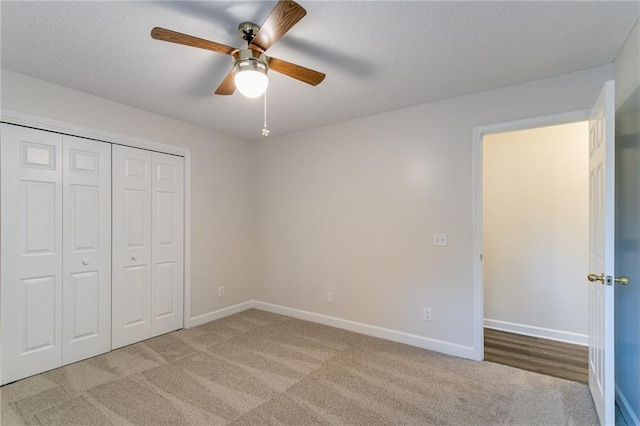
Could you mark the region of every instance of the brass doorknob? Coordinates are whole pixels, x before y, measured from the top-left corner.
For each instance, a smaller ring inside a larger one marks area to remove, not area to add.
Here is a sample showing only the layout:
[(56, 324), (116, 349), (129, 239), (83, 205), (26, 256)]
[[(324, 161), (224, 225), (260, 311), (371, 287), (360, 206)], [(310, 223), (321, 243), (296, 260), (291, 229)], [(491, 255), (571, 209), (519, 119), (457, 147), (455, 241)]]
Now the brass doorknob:
[(614, 279), (615, 282), (620, 284), (623, 285), (627, 285), (630, 283), (630, 279), (627, 277), (625, 276), (621, 276)]
[(593, 273), (589, 274), (588, 273), (587, 279), (591, 282), (595, 282), (599, 281), (602, 283), (604, 283), (604, 273), (600, 274), (600, 275)]
[[(600, 274), (600, 275), (592, 273), (587, 276), (587, 279), (591, 282), (598, 282), (598, 281), (604, 284), (605, 280), (605, 278), (604, 273)], [(630, 284), (630, 280), (627, 276), (621, 276), (614, 279), (613, 280), (614, 282), (622, 285), (626, 285)], [(607, 277), (607, 281), (610, 286), (611, 284), (611, 277)]]

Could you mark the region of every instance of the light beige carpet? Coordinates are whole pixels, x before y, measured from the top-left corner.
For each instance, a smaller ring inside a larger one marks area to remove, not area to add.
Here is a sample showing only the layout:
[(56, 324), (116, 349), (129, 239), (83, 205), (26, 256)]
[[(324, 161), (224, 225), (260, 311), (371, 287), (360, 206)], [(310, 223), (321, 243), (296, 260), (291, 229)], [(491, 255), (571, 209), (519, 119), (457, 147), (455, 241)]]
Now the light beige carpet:
[(596, 414), (587, 386), (492, 363), (470, 361), (257, 310), (249, 310), (205, 325), (168, 334), (10, 384), (0, 389), (2, 425), (29, 424), (91, 425), (95, 424), (202, 425), (230, 424), (237, 425), (490, 425), (500, 424), (529, 425), (597, 425)]

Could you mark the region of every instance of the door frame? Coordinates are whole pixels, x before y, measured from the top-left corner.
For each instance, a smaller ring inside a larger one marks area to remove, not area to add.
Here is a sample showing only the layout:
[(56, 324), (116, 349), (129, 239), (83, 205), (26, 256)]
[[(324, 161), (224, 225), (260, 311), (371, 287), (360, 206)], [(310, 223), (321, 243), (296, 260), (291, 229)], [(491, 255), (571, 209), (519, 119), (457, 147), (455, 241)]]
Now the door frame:
[(590, 109), (575, 111), (536, 117), (525, 119), (473, 127), (472, 150), (472, 217), (473, 247), (472, 251), (473, 281), (473, 359), (479, 361), (484, 360), (484, 297), (483, 264), (481, 257), (483, 253), (483, 139), (485, 135), (565, 124), (589, 120)]
[(7, 123), (89, 139), (103, 142), (180, 156), (184, 158), (184, 286), (184, 299), (183, 328), (191, 328), (191, 153), (190, 149), (168, 144), (129, 136), (98, 129), (46, 118), (6, 109), (0, 109), (0, 121)]

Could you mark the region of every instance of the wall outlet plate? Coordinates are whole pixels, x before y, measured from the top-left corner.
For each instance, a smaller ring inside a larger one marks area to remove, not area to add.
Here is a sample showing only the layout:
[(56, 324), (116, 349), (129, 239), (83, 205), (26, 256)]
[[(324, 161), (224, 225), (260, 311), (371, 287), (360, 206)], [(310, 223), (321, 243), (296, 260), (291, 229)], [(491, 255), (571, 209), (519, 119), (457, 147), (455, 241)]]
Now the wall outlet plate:
[(447, 246), (448, 242), (447, 233), (434, 233), (433, 236), (433, 246)]
[(219, 286), (218, 291), (218, 295), (219, 297), (223, 297), (224, 295), (224, 286)]
[(328, 303), (333, 303), (334, 301), (334, 297), (333, 292), (329, 291), (328, 293), (327, 291), (327, 298), (326, 298)]
[(430, 308), (425, 307), (423, 311), (423, 315), (424, 321), (432, 321), (432, 309)]

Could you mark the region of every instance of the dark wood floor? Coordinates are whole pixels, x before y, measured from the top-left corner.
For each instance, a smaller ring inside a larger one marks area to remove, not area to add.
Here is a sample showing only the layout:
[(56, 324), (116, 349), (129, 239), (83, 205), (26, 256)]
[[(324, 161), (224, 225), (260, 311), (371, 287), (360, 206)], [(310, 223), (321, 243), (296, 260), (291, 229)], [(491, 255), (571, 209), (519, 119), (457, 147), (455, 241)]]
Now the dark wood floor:
[(539, 373), (588, 384), (588, 347), (576, 345), (489, 329), (484, 328), (485, 360)]

